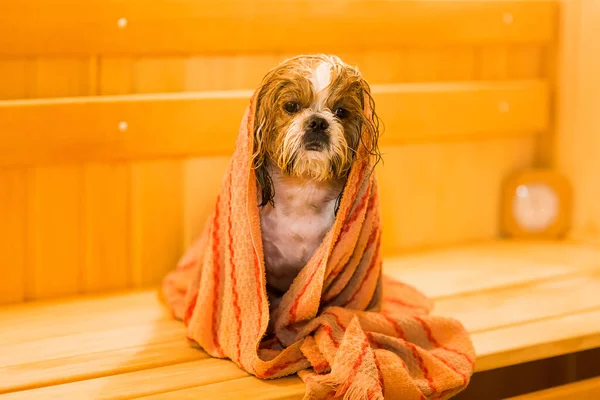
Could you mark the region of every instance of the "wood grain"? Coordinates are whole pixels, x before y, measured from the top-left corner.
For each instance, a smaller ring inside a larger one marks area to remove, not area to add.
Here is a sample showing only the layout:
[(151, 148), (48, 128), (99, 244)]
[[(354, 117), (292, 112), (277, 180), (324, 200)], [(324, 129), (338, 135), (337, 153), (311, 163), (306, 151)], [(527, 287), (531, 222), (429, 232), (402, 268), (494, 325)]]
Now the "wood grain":
[[(97, 392), (96, 396), (100, 395), (101, 389), (98, 385), (110, 385), (111, 392), (105, 392), (103, 398), (117, 398), (110, 397), (128, 390), (133, 391), (139, 391), (150, 386), (146, 375), (143, 383), (135, 386), (124, 384), (122, 380), (115, 380), (112, 376), (129, 376), (124, 374), (130, 372), (162, 367), (166, 365), (175, 365), (169, 370), (160, 370), (163, 374), (162, 379), (155, 379), (156, 384), (164, 386), (166, 379), (165, 372), (178, 373), (178, 369), (181, 363), (185, 363), (206, 358), (207, 354), (192, 347), (183, 339), (162, 343), (147, 343), (135, 346), (103, 351), (101, 357), (96, 353), (82, 353), (77, 355), (4, 367), (0, 367), (0, 375), (3, 379), (0, 383), (0, 393), (20, 391), (42, 387), (43, 389), (14, 394), (15, 398), (39, 396), (43, 398), (58, 398), (67, 394), (72, 395), (76, 394), (82, 395), (81, 390), (90, 391), (95, 388)], [(74, 387), (65, 389), (64, 383), (77, 382)], [(194, 368), (196, 376), (201, 376), (199, 369)], [(95, 379), (101, 377), (109, 377), (108, 381)], [(228, 364), (228, 368), (236, 367)]]
[[(181, 361), (177, 364), (107, 376), (94, 379), (14, 393), (2, 397), (6, 399), (60, 399), (66, 397), (75, 398), (112, 399), (130, 399), (184, 389), (191, 387), (209, 385), (216, 382), (230, 381), (248, 376), (247, 373), (228, 360), (206, 359), (187, 362)], [(196, 350), (197, 354), (203, 354)]]
[[(470, 42), (482, 43), (505, 42), (546, 42), (554, 39), (558, 5), (556, 1), (520, 1), (506, 2), (454, 1), (418, 1), (414, 2), (356, 1), (341, 11), (339, 2), (319, 4), (317, 13), (313, 0), (297, 0), (284, 2), (265, 0), (248, 3), (241, 0), (156, 2), (150, 6), (142, 0), (126, 2), (103, 2), (90, 13), (89, 7), (75, 0), (64, 0), (61, 7), (50, 6), (42, 0), (24, 0), (0, 8), (0, 55), (147, 54), (161, 54), (279, 52), (302, 53), (320, 51), (382, 50), (414, 43), (424, 44), (439, 43), (450, 44)], [(293, 41), (279, 33), (289, 31), (295, 32)], [(360, 21), (361, 29), (356, 29), (355, 21)]]
[(596, 378), (592, 378), (577, 382), (552, 388), (529, 394), (510, 398), (509, 400), (569, 400), (575, 398), (583, 400), (593, 400), (600, 397), (600, 377)]
[(94, 70), (89, 59), (79, 58), (40, 58), (35, 61), (35, 68), (34, 87), (32, 97), (39, 98), (80, 96), (92, 94), (95, 77), (91, 74)]
[(24, 169), (0, 169), (0, 219), (2, 227), (0, 231), (0, 285), (0, 304), (17, 302), (25, 300), (25, 274), (27, 262), (27, 220), (28, 216), (27, 207), (27, 194), (28, 171)]
[(478, 356), (476, 364), (476, 371), (484, 371), (577, 352), (600, 347), (600, 310), (592, 310), (583, 313), (566, 315), (561, 317), (542, 320), (492, 331), (473, 334), (472, 339), (475, 344)]
[(35, 299), (76, 294), (80, 291), (83, 256), (82, 224), (83, 216), (83, 168), (76, 166), (58, 166), (52, 167), (37, 168), (30, 176), (28, 188), (29, 215), (28, 222), (28, 239), (27, 250), (29, 259), (26, 279), (26, 299)]
[[(221, 155), (229, 155), (233, 148), (241, 119), (252, 92), (240, 91), (181, 94), (139, 95), (54, 100), (16, 101), (0, 102), (0, 129), (5, 133), (0, 139), (0, 164), (26, 164), (48, 162), (116, 160)], [(382, 145), (397, 145), (422, 142), (496, 138), (509, 136), (534, 135), (544, 131), (548, 122), (548, 101), (547, 86), (542, 80), (494, 83), (439, 83), (401, 84), (373, 86), (377, 112), (385, 122), (385, 133), (382, 138)]]
[(27, 85), (26, 81), (27, 61), (23, 59), (5, 60), (0, 59), (0, 99), (21, 99), (27, 97)]
[(563, 242), (559, 243), (538, 241), (485, 241), (478, 243), (386, 257), (384, 264), (384, 273), (401, 281), (413, 285), (434, 299), (448, 298), (485, 291), (518, 287), (526, 287), (540, 281), (554, 281), (587, 274), (591, 271), (597, 271), (600, 266), (600, 249), (591, 245)]
[(91, 164), (85, 166), (84, 175), (84, 230), (83, 237), (85, 241), (82, 290), (88, 292), (113, 290), (126, 288), (130, 286), (130, 271), (131, 265), (130, 252), (130, 218), (129, 200), (130, 194), (130, 169), (127, 165), (119, 164)]
[[(0, 329), (0, 378), (0, 392), (12, 391), (8, 398), (62, 398), (94, 393), (94, 398), (126, 398), (148, 396), (154, 399), (208, 397), (217, 394), (235, 398), (243, 392), (245, 398), (300, 399), (305, 386), (296, 376), (267, 382), (248, 376), (228, 361), (210, 359), (201, 351), (189, 348), (183, 341), (185, 329), (181, 323), (171, 319), (151, 291), (130, 294), (24, 304), (0, 308), (0, 321), (9, 324), (13, 321), (17, 331), (10, 339), (11, 329)], [(385, 260), (385, 272), (416, 286), (438, 300), (435, 313), (457, 317), (470, 330), (478, 355), (476, 370), (482, 371), (592, 348), (600, 346), (600, 301), (596, 295), (600, 281), (600, 251), (596, 246), (563, 242), (499, 241), (405, 256)], [(87, 329), (83, 324), (82, 314), (93, 316)], [(19, 337), (17, 329), (27, 330), (31, 333)], [(436, 290), (435, 281), (449, 290)], [(158, 379), (169, 375), (173, 379)], [(55, 324), (47, 323), (52, 317)]]
[(132, 165), (131, 178), (132, 191), (130, 208), (131, 212), (132, 279), (134, 287), (140, 287), (159, 284), (167, 272), (174, 268), (183, 251), (183, 167), (181, 161), (162, 161), (160, 162), (139, 163)]
[(507, 174), (532, 164), (534, 152), (533, 141), (530, 137), (501, 140), (413, 144), (397, 147), (383, 147), (383, 163), (378, 168), (378, 175), (381, 185), (381, 204), (386, 233), (383, 237), (384, 250), (391, 255), (411, 249), (425, 248), (491, 239), (499, 235), (498, 215), (501, 183)]
[(206, 157), (188, 160), (184, 164), (184, 202), (183, 206), (184, 224), (184, 242), (186, 246), (190, 245), (193, 240), (201, 233), (205, 221), (213, 211), (218, 193), (227, 167), (230, 161), (229, 157)]
[(565, 2), (564, 9), (564, 45), (561, 49), (559, 71), (558, 127), (554, 151), (557, 168), (569, 178), (576, 194), (574, 198), (572, 228), (572, 237), (600, 244), (600, 206), (596, 200), (600, 194), (596, 171), (600, 168), (600, 142), (599, 138), (600, 124), (596, 105), (600, 103), (600, 75), (597, 71), (600, 67), (600, 43), (593, 39), (600, 31), (600, 9), (597, 2), (588, 0)]

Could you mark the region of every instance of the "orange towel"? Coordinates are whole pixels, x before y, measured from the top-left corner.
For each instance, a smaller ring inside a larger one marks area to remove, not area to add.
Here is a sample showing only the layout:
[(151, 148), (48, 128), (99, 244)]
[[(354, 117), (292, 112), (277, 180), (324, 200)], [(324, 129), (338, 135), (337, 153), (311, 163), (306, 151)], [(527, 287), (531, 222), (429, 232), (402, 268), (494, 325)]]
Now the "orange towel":
[(337, 397), (348, 399), (448, 399), (467, 387), (473, 371), (475, 353), (467, 332), (457, 320), (429, 315), (432, 303), (414, 288), (382, 277), (381, 230), (377, 184), (373, 168), (374, 160), (367, 154), (360, 154), (351, 169), (334, 225), (312, 258), (299, 274), (277, 308), (270, 314), (268, 301), (255, 178), (251, 165), (255, 94), (241, 123), (236, 149), (224, 178), (214, 211), (203, 232), (164, 281), (163, 293), (175, 316), (185, 322), (189, 339), (196, 342), (212, 356), (231, 359), (246, 371), (260, 378), (275, 378), (296, 373), (308, 384), (305, 399), (321, 399)]

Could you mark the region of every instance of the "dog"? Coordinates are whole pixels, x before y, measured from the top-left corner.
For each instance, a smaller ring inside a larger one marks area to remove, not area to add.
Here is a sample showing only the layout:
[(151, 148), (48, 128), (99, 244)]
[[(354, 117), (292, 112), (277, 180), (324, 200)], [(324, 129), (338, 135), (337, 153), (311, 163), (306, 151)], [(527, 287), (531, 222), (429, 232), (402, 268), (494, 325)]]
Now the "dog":
[[(310, 259), (334, 223), (337, 210), (352, 163), (358, 156), (359, 146), (365, 146), (367, 154), (382, 158), (378, 147), (379, 123), (369, 86), (357, 68), (344, 63), (339, 57), (324, 55), (308, 55), (287, 59), (266, 74), (257, 92), (255, 119), (253, 166), (257, 181), (267, 285), (273, 307), (292, 284), (297, 275)], [(370, 117), (365, 111), (367, 105), (370, 111)]]

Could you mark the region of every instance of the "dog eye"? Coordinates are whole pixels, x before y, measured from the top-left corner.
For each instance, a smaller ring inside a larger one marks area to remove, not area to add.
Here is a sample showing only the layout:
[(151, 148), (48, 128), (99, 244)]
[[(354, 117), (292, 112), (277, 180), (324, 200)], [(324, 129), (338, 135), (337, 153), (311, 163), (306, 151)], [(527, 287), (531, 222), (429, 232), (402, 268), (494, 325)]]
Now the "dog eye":
[(291, 114), (293, 114), (299, 111), (299, 104), (295, 102), (286, 102), (284, 106), (285, 111)]
[(338, 108), (335, 110), (335, 114), (339, 119), (343, 119), (347, 117), (349, 113), (348, 110), (347, 110), (343, 108)]

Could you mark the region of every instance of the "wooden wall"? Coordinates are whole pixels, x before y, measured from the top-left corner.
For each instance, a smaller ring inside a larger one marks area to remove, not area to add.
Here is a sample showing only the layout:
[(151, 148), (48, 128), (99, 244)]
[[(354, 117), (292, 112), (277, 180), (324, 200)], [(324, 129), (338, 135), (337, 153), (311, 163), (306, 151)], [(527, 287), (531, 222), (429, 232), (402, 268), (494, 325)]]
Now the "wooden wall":
[[(157, 2), (148, 8), (140, 1), (65, 1), (64, 8), (50, 7), (40, 0), (24, 0), (0, 10), (0, 120), (0, 303), (157, 284), (197, 233), (212, 206), (249, 91), (206, 94), (197, 92), (254, 89), (265, 72), (285, 57), (302, 52), (331, 52), (358, 66), (374, 88), (387, 128), (383, 138), (384, 165), (379, 167), (385, 228), (384, 247), (387, 253), (489, 239), (497, 236), (500, 182), (511, 171), (549, 161), (549, 148), (558, 8), (557, 1), (361, 1), (325, 6), (315, 0), (273, 1), (201, 1)], [(208, 107), (217, 118), (206, 127), (197, 115), (199, 107)], [(317, 36), (308, 21), (324, 29)]]
[(600, 34), (600, 3), (595, 0), (576, 0), (565, 3), (564, 8), (563, 28), (564, 36), (560, 67), (559, 125), (555, 151), (558, 167), (571, 181), (574, 191), (574, 210), (571, 236), (576, 239), (600, 243), (600, 237), (600, 50), (600, 43), (597, 39)]

